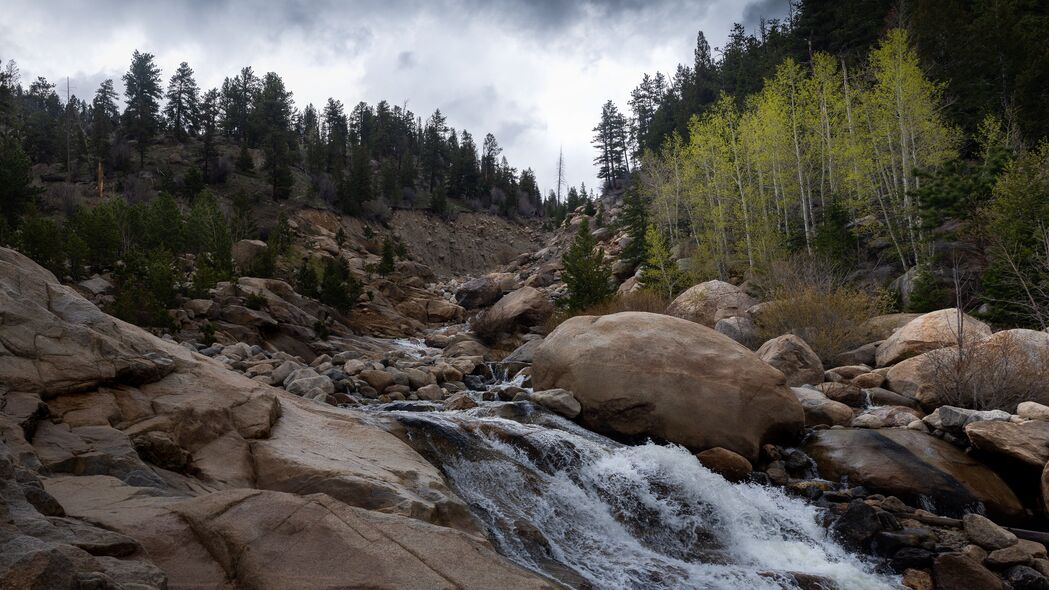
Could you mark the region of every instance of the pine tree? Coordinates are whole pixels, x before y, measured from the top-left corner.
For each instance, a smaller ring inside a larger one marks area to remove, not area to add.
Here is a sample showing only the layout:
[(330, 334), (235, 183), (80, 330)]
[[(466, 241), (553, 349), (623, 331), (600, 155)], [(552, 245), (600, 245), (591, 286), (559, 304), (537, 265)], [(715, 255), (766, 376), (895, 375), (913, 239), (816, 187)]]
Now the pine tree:
[(269, 72), (264, 77), (253, 112), (254, 126), (262, 140), (262, 144), (265, 157), (265, 169), (270, 181), (273, 200), (283, 200), (290, 197), (293, 181), (290, 166), (291, 153), (289, 144), (293, 139), (291, 128), (291, 119), (293, 107), (292, 93), (286, 89), (283, 80), (275, 73)]
[(90, 119), (91, 123), (91, 140), (94, 153), (97, 160), (107, 168), (111, 155), (112, 136), (116, 129), (119, 122), (120, 113), (116, 101), (117, 95), (111, 78), (103, 81), (96, 93), (92, 102)]
[(685, 280), (684, 274), (677, 266), (671, 254), (670, 249), (663, 236), (654, 225), (650, 225), (645, 235), (646, 255), (644, 269), (641, 280), (645, 288), (655, 290), (668, 299), (672, 299), (679, 291)]
[(603, 252), (597, 247), (597, 243), (591, 233), (588, 221), (584, 218), (580, 224), (572, 243), (562, 258), (563, 269), (562, 276), (568, 291), (564, 303), (569, 310), (578, 311), (608, 300), (613, 294), (611, 283), (611, 269), (605, 261)]
[(19, 218), (32, 201), (38, 191), (32, 187), (31, 164), (29, 159), (23, 150), (18, 140), (13, 134), (0, 137), (0, 214), (11, 228), (17, 226)]
[(155, 136), (161, 124), (159, 99), (162, 95), (160, 69), (155, 65), (153, 54), (140, 52), (136, 50), (133, 54), (132, 62), (128, 71), (123, 77), (127, 106), (123, 115), (125, 128), (131, 138), (137, 141), (140, 158), (140, 165), (144, 165), (144, 158), (149, 144)]
[(209, 183), (213, 181), (213, 169), (211, 165), (216, 156), (215, 142), (218, 134), (219, 114), (219, 102), (220, 96), (217, 89), (211, 89), (205, 93), (201, 102), (199, 122), (201, 138), (201, 156), (204, 180)]
[(194, 72), (187, 62), (182, 62), (170, 79), (166, 94), (167, 103), (164, 109), (164, 113), (170, 129), (177, 140), (182, 140), (188, 135), (195, 135), (198, 129), (199, 103), (199, 89), (193, 76)]
[(598, 167), (598, 178), (605, 179), (605, 185), (609, 187), (618, 186), (618, 181), (623, 174), (629, 172), (626, 162), (627, 153), (627, 122), (614, 103), (609, 100), (603, 105), (599, 124), (593, 129), (594, 133), (593, 144), (599, 152), (594, 162)]
[(620, 254), (620, 259), (630, 263), (634, 268), (644, 260), (646, 253), (646, 234), (648, 227), (648, 218), (646, 209), (636, 182), (635, 181), (627, 192), (623, 212), (623, 223), (630, 241)]
[(383, 276), (386, 276), (392, 273), (395, 269), (395, 250), (393, 242), (388, 235), (383, 241), (381, 259), (377, 269), (378, 273)]

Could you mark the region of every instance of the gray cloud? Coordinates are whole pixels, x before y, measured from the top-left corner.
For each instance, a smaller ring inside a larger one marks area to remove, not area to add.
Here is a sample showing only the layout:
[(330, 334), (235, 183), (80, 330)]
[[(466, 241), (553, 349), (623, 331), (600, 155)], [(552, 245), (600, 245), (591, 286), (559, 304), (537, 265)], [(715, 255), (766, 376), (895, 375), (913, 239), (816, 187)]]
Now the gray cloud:
[(6, 14), (17, 15), (0, 23), (0, 59), (16, 58), (26, 79), (41, 74), (56, 82), (69, 76), (75, 95), (89, 100), (103, 78), (113, 78), (118, 89), (134, 48), (155, 53), (165, 81), (180, 61), (189, 61), (202, 87), (213, 87), (245, 65), (283, 75), (299, 106), (323, 103), (330, 95), (350, 106), (360, 101), (405, 104), (423, 118), (439, 106), (456, 129), (468, 129), (479, 141), (487, 131), (495, 133), (513, 166), (535, 168), (542, 186), (552, 186), (557, 150), (563, 144), (571, 179), (594, 185), (590, 133), (603, 102), (610, 98), (625, 108), (629, 92), (645, 72), (672, 71), (679, 61), (690, 61), (697, 30), (704, 30), (712, 46), (722, 46), (731, 23), (738, 20), (753, 28), (761, 17), (785, 16), (787, 0), (390, 0), (272, 0), (261, 2), (226, 0), (189, 0), (160, 3), (122, 0), (5, 0)]

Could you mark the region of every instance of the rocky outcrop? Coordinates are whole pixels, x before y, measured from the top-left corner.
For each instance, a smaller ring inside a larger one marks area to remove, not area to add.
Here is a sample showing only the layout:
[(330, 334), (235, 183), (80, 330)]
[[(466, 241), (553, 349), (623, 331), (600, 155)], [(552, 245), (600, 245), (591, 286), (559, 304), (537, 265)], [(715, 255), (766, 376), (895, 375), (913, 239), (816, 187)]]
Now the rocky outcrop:
[(888, 366), (929, 351), (956, 345), (960, 339), (967, 343), (976, 342), (991, 335), (990, 326), (954, 309), (944, 309), (922, 315), (912, 320), (886, 338), (884, 342), (877, 348), (876, 362), (879, 367)]
[(720, 446), (754, 460), (763, 441), (797, 432), (805, 419), (800, 404), (785, 384), (783, 375), (738, 343), (699, 324), (660, 314), (629, 312), (598, 317), (580, 316), (566, 321), (550, 334), (536, 352), (532, 376), (536, 389), (562, 388), (571, 391), (582, 405), (581, 422), (594, 430), (622, 436), (652, 436), (699, 450)]
[(517, 285), (517, 281), (511, 273), (490, 273), (479, 277), (471, 279), (462, 284), (457, 290), (455, 296), (458, 304), (467, 309), (472, 309), (490, 306), (506, 293), (512, 291)]
[(1049, 422), (1031, 421), (1020, 423), (1008, 421), (980, 421), (967, 424), (964, 428), (964, 432), (975, 448), (997, 458), (1022, 464), (1040, 471), (1049, 461)]
[(712, 280), (693, 286), (682, 293), (667, 307), (666, 314), (713, 327), (719, 319), (745, 315), (746, 310), (758, 302), (737, 286), (718, 280)]
[(486, 315), (488, 320), (496, 325), (511, 328), (515, 326), (533, 326), (544, 322), (554, 311), (553, 304), (545, 293), (533, 287), (523, 287), (500, 298), (488, 311)]
[(895, 496), (909, 503), (934, 502), (938, 512), (957, 516), (981, 503), (993, 518), (1015, 521), (1023, 517), (1023, 508), (1013, 491), (997, 474), (956, 447), (940, 439), (914, 430), (896, 429), (868, 430), (862, 428), (816, 431), (805, 446), (805, 450), (815, 461), (822, 476), (833, 481), (847, 478), (851, 485), (862, 485), (874, 492)]
[(822, 383), (824, 379), (824, 371), (822, 363), (818, 355), (800, 338), (790, 333), (767, 341), (757, 350), (757, 356), (785, 374), (787, 386), (797, 386)]
[[(498, 557), (482, 536), (477, 521), (446, 484), (440, 472), (404, 443), (350, 411), (312, 402), (227, 369), (224, 365), (108, 316), (56, 281), (54, 276), (13, 251), (0, 249), (0, 474), (0, 513), (20, 515), (0, 523), (0, 587), (73, 587), (95, 578), (89, 587), (188, 587), (325, 588), (333, 586), (487, 588), (493, 585), (539, 589), (550, 584)], [(244, 362), (253, 352), (243, 344), (222, 349), (230, 362)], [(331, 365), (329, 357), (315, 360), (317, 370)], [(287, 368), (285, 380), (302, 369)]]

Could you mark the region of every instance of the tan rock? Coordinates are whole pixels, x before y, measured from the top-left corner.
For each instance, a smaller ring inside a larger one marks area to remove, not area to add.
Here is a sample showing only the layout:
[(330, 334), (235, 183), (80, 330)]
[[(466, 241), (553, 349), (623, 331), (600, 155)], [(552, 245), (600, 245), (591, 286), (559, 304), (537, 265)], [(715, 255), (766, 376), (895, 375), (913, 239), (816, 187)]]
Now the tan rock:
[(600, 431), (630, 435), (651, 435), (699, 450), (720, 446), (755, 459), (762, 443), (799, 430), (805, 415), (780, 372), (760, 360), (755, 354), (730, 339), (699, 324), (660, 314), (628, 312), (598, 317), (582, 316), (567, 320), (548, 336), (535, 353), (532, 376), (535, 389), (563, 388), (572, 392), (583, 408), (580, 419), (584, 425)]
[(746, 310), (758, 302), (738, 287), (724, 281), (712, 280), (691, 287), (679, 295), (667, 308), (666, 314), (712, 327), (719, 319), (745, 315)]
[(966, 343), (976, 342), (991, 335), (990, 326), (954, 309), (945, 309), (924, 314), (912, 320), (888, 337), (877, 349), (876, 362), (879, 367), (887, 366), (932, 350), (949, 347), (958, 343), (960, 337)]
[(1049, 406), (1030, 401), (1026, 401), (1018, 404), (1016, 413), (1022, 418), (1029, 420), (1036, 420), (1045, 422), (1049, 422)]
[(790, 333), (767, 341), (757, 350), (757, 356), (785, 374), (787, 386), (798, 386), (808, 384), (817, 384), (823, 382), (823, 366), (817, 354), (800, 338)]
[(696, 454), (697, 458), (704, 467), (722, 476), (729, 481), (736, 482), (742, 481), (753, 471), (753, 467), (749, 461), (737, 453), (720, 447), (715, 447)]
[(498, 325), (509, 326), (519, 325), (526, 326), (533, 326), (544, 322), (554, 311), (553, 305), (548, 296), (534, 287), (523, 287), (500, 298), (490, 310), (487, 315), (488, 319)]
[(975, 448), (990, 454), (1020, 462), (1037, 469), (1042, 469), (1049, 461), (1049, 422), (1033, 421), (1018, 423), (1003, 421), (981, 421), (967, 424), (963, 429)]
[(250, 270), (255, 261), (266, 253), (268, 246), (265, 241), (244, 239), (233, 244), (232, 249), (232, 256), (237, 269), (243, 272)]
[(903, 574), (901, 582), (904, 586), (912, 590), (935, 590), (932, 577), (929, 573), (923, 570), (911, 569), (906, 569)]

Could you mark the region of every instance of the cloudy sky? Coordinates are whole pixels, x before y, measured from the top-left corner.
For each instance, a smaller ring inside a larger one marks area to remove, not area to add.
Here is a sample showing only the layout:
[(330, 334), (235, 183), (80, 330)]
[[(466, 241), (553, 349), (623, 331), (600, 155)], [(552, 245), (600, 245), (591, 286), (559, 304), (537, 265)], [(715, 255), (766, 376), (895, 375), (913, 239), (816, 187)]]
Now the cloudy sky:
[(275, 0), (254, 2), (219, 0), (148, 2), (132, 0), (61, 1), (4, 0), (5, 17), (0, 24), (0, 60), (16, 59), (26, 82), (41, 74), (55, 82), (70, 77), (73, 95), (90, 97), (102, 79), (113, 78), (118, 84), (134, 49), (155, 53), (165, 82), (180, 61), (189, 61), (202, 88), (217, 86), (244, 65), (281, 74), (300, 108), (311, 102), (320, 106), (331, 95), (350, 107), (360, 101), (404, 104), (424, 118), (439, 106), (453, 127), (469, 129), (479, 140), (487, 131), (495, 134), (512, 165), (535, 168), (544, 191), (554, 186), (557, 154), (563, 145), (569, 183), (594, 182), (592, 131), (602, 103), (611, 98), (625, 110), (629, 93), (645, 72), (672, 72), (678, 62), (690, 62), (697, 31), (703, 30), (713, 47), (722, 46), (732, 22), (744, 22), (750, 30), (761, 19), (785, 15), (788, 0), (429, 0)]

